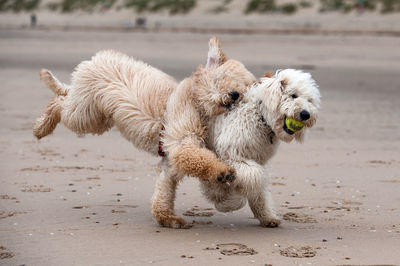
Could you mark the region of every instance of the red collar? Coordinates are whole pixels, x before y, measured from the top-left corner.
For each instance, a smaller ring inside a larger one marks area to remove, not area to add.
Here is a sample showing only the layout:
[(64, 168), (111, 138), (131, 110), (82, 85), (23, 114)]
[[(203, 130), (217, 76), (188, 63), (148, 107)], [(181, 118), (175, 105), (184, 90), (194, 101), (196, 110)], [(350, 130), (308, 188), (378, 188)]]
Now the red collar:
[(164, 153), (162, 146), (163, 148), (163, 143), (161, 139), (163, 135), (164, 134), (162, 134), (165, 129), (163, 125), (162, 124), (161, 130), (159, 136), (160, 137), (158, 147), (158, 155), (162, 157), (165, 157), (166, 156), (165, 151)]

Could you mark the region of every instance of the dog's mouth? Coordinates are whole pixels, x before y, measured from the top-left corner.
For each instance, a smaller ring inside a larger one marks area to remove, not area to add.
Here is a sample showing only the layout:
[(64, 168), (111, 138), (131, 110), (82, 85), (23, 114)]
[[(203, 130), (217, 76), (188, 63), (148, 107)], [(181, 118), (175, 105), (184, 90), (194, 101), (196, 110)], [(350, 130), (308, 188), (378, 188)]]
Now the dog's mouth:
[(239, 102), (236, 101), (231, 101), (225, 104), (221, 104), (222, 107), (229, 111), (230, 110)]
[(227, 104), (222, 104), (220, 105), (226, 109), (230, 110), (233, 104), (234, 103), (230, 102)]
[(224, 96), (224, 100), (222, 104), (221, 103), (222, 107), (223, 107), (229, 110), (232, 106), (240, 100), (240, 93), (236, 91), (234, 91)]
[(284, 121), (283, 122), (283, 129), (287, 134), (292, 135), (296, 132), (301, 130), (302, 128), (303, 130), (304, 125), (301, 121), (295, 120), (297, 119), (285, 117)]
[(287, 128), (286, 124), (285, 123), (284, 121), (283, 129), (287, 134), (292, 135), (295, 133), (296, 132), (294, 132)]

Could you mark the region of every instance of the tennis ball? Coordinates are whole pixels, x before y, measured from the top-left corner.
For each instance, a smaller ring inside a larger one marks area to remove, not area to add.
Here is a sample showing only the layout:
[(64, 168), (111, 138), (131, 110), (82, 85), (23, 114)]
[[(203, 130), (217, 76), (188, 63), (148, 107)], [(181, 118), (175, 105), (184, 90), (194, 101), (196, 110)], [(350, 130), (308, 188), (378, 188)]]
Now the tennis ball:
[(301, 130), (304, 126), (304, 124), (300, 121), (296, 120), (292, 118), (286, 118), (285, 121), (286, 127), (290, 130), (294, 132)]

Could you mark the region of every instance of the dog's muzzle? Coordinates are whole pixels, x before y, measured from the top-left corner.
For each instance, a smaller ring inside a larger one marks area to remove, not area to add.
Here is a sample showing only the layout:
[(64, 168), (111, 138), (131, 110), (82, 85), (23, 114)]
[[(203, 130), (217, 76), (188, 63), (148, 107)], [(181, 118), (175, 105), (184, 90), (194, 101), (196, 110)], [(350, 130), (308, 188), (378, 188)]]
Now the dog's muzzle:
[(291, 118), (285, 117), (284, 122), (283, 128), (285, 132), (289, 134), (289, 135), (293, 135), (294, 133), (303, 129), (305, 125), (300, 121), (293, 118)]
[(285, 123), (284, 121), (283, 129), (287, 134), (292, 135), (295, 133), (296, 132), (294, 132), (287, 128), (286, 124)]
[(302, 110), (299, 115), (301, 120), (301, 121), (305, 121), (309, 119), (310, 117), (310, 113), (306, 110)]
[(229, 95), (231, 98), (233, 102), (234, 102), (239, 99), (240, 95), (240, 93), (236, 91), (232, 91), (234, 92), (230, 92)]
[(229, 98), (230, 98), (229, 102), (223, 105), (225, 108), (230, 109), (235, 102), (240, 98), (240, 93), (236, 91), (233, 91), (229, 93)]

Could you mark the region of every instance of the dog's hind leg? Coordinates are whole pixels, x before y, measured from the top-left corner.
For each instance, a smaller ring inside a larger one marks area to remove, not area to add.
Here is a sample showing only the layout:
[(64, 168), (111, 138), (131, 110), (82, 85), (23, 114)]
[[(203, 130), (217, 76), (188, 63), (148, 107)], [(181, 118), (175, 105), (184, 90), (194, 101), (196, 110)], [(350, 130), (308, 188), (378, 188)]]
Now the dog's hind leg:
[(158, 179), (155, 190), (152, 200), (152, 212), (153, 216), (156, 220), (161, 226), (173, 228), (178, 229), (185, 229), (190, 228), (190, 224), (189, 224), (182, 218), (178, 216), (174, 212), (174, 203), (176, 194), (176, 190), (178, 183), (183, 177), (171, 172), (171, 170), (166, 159), (163, 159), (162, 166), (162, 170)]
[(242, 195), (236, 191), (234, 187), (235, 183), (229, 186), (225, 185), (211, 183), (207, 181), (202, 181), (201, 183), (202, 193), (210, 202), (214, 203), (216, 209), (221, 212), (231, 212), (240, 209), (245, 206), (247, 202), (247, 198)]
[(35, 125), (33, 130), (34, 136), (40, 139), (52, 133), (61, 119), (62, 104), (63, 104), (64, 97), (62, 96), (56, 96), (51, 100), (47, 106), (45, 111), (40, 118), (38, 118)]
[(57, 95), (66, 96), (68, 92), (68, 87), (64, 84), (59, 81), (50, 71), (46, 69), (43, 69), (39, 72), (40, 78), (47, 86), (50, 89)]
[(228, 194), (224, 200), (215, 202), (215, 207), (218, 211), (223, 212), (230, 212), (238, 210), (242, 208), (246, 205), (246, 198), (241, 195), (240, 194), (233, 191), (229, 194)]
[(61, 120), (61, 114), (64, 98), (68, 92), (68, 87), (60, 82), (50, 71), (46, 69), (42, 69), (39, 73), (41, 80), (57, 95), (49, 103), (41, 117), (37, 119), (33, 130), (34, 136), (40, 139), (52, 133), (58, 124)]

